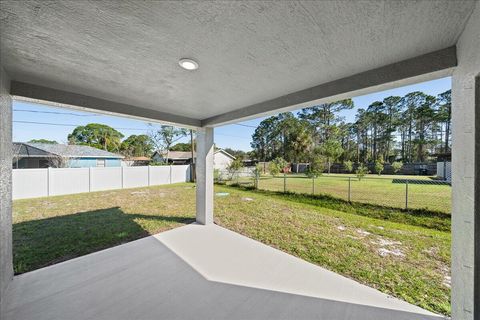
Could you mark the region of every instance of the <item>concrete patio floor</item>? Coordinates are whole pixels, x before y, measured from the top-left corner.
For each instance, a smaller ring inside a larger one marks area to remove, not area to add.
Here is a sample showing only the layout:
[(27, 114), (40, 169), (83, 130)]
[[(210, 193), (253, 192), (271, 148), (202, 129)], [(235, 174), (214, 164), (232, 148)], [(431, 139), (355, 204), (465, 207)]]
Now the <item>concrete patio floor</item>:
[(386, 319), (392, 320), (439, 319), (443, 318), (356, 282), (216, 225), (205, 226), (192, 224), (21, 275), (15, 277), (9, 288), (6, 304), (7, 320), (33, 319), (37, 320), (48, 319), (235, 319)]

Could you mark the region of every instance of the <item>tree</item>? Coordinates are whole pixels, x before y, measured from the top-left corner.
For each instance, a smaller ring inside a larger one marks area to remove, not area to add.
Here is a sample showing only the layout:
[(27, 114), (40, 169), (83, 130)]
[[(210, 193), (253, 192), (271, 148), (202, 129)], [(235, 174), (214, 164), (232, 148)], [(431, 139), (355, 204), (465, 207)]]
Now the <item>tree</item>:
[(120, 151), (124, 155), (128, 157), (151, 156), (153, 148), (153, 144), (149, 136), (144, 134), (145, 135), (131, 135), (121, 143)]
[(297, 168), (296, 172), (298, 172), (298, 166), (300, 161), (307, 159), (310, 151), (313, 146), (313, 142), (312, 137), (306, 122), (296, 120), (291, 123), (289, 133), (289, 147), (292, 152), (291, 159), (296, 164)]
[(153, 145), (157, 150), (161, 150), (162, 152), (166, 152), (165, 162), (168, 163), (170, 148), (172, 144), (187, 135), (187, 130), (182, 128), (178, 128), (171, 126), (166, 125), (162, 125), (159, 130), (153, 130), (148, 134), (151, 140)]
[(392, 168), (395, 174), (396, 174), (400, 171), (403, 166), (403, 162), (399, 161), (396, 161), (392, 163)]
[(384, 139), (386, 142), (386, 146), (384, 158), (385, 161), (388, 161), (391, 150), (393, 139), (392, 135), (396, 130), (396, 126), (399, 118), (401, 105), (401, 97), (397, 96), (389, 96), (383, 100), (383, 105), (384, 103), (387, 119), (387, 125), (386, 129), (384, 133)]
[(58, 142), (54, 140), (42, 139), (31, 139), (33, 140), (29, 140), (28, 143), (35, 143), (52, 144), (58, 144)]
[(383, 161), (379, 159), (380, 160), (376, 160), (375, 163), (374, 168), (375, 166), (375, 172), (380, 176), (381, 174), (384, 169), (384, 165)]
[[(191, 143), (177, 143), (170, 147), (170, 151), (177, 151), (190, 152), (191, 150)], [(195, 146), (195, 143), (194, 144)]]
[(272, 175), (274, 177), (279, 174), (281, 170), (280, 169), (277, 164), (273, 161), (271, 161), (268, 166), (268, 170), (271, 176)]
[(325, 168), (325, 159), (322, 155), (317, 152), (313, 153), (312, 157), (311, 157), (309, 162), (309, 166), (306, 172), (307, 177), (316, 178), (322, 174)]
[(68, 140), (70, 144), (88, 145), (89, 146), (109, 151), (116, 152), (120, 149), (121, 139), (124, 137), (123, 134), (111, 127), (103, 124), (92, 123), (85, 126), (79, 126), (74, 129), (72, 133), (68, 135)]
[(279, 152), (282, 144), (281, 137), (279, 134), (279, 122), (278, 117), (273, 116), (263, 120), (257, 127), (252, 137), (251, 147), (255, 152), (256, 158), (264, 162), (269, 161), (280, 155)]
[(237, 176), (239, 172), (243, 167), (243, 162), (242, 160), (237, 158), (230, 162), (231, 163), (227, 166), (227, 170), (229, 175), (229, 179), (232, 180), (233, 180), (235, 176)]
[(340, 157), (343, 152), (343, 150), (339, 141), (335, 139), (330, 139), (326, 141), (325, 141), (321, 147), (321, 154), (325, 156), (327, 161), (327, 166), (328, 172), (330, 175), (332, 161), (333, 162), (334, 162)]
[(448, 90), (438, 95), (437, 102), (439, 107), (438, 114), (439, 114), (438, 119), (442, 122), (445, 127), (445, 137), (443, 146), (442, 151), (444, 153), (448, 153), (450, 149), (450, 145), (449, 144), (451, 132), (450, 128), (451, 120), (451, 90)]
[(346, 171), (350, 173), (351, 172), (353, 171), (353, 162), (349, 160), (343, 162), (344, 166), (344, 167)]
[(263, 169), (261, 165), (259, 164), (258, 164), (252, 169), (251, 174), (251, 176), (254, 181), (254, 189), (258, 189), (258, 184), (261, 174), (261, 173)]
[(337, 114), (344, 110), (352, 109), (355, 105), (351, 99), (346, 99), (330, 103), (327, 103), (302, 109), (299, 114), (299, 118), (308, 122), (312, 128), (316, 143), (318, 145), (330, 139), (332, 135), (332, 130), (335, 126), (344, 119)]
[(262, 121), (256, 129), (252, 137), (251, 147), (254, 149), (256, 158), (265, 162), (270, 161), (278, 157), (281, 157), (291, 162), (296, 162), (305, 160), (312, 143), (310, 127), (306, 121), (297, 119), (294, 114), (290, 112), (286, 112), (278, 115), (270, 117)]
[(269, 163), (269, 172), (272, 176), (276, 176), (286, 168), (288, 164), (283, 158), (279, 157), (278, 157)]
[(428, 95), (423, 94), (423, 99), (420, 104), (416, 109), (415, 125), (416, 135), (414, 140), (414, 144), (416, 147), (416, 159), (421, 162), (424, 162), (426, 157), (426, 145), (430, 143), (430, 141), (428, 138), (430, 130), (435, 118), (435, 113), (434, 106), (436, 102), (435, 97)]
[(359, 181), (361, 181), (365, 175), (369, 172), (367, 167), (362, 163), (357, 167), (357, 168), (355, 172), (357, 177)]

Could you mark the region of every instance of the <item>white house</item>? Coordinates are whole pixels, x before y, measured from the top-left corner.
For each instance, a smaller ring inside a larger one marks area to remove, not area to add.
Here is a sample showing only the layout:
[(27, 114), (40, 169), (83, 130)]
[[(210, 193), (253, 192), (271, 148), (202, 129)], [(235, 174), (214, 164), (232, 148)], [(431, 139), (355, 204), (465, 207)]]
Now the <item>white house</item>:
[(218, 169), (223, 170), (227, 168), (234, 159), (235, 161), (235, 157), (224, 150), (223, 149), (219, 149), (214, 152), (214, 169)]

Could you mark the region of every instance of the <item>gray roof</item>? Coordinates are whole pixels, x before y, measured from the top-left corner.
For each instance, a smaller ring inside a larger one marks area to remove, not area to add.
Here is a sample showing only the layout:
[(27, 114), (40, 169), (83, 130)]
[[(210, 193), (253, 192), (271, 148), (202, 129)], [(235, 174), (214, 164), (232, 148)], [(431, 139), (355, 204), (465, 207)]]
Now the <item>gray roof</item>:
[(125, 157), (120, 155), (103, 150), (95, 148), (89, 146), (79, 145), (51, 144), (38, 143), (14, 143), (14, 154), (15, 154), (21, 157), (47, 157), (56, 156), (72, 158), (115, 158), (120, 159)]
[[(191, 151), (169, 151), (168, 157), (170, 158), (168, 159), (174, 159), (180, 160), (191, 159)], [(213, 153), (223, 153), (233, 159), (235, 159), (236, 158), (224, 150), (222, 149), (218, 149)], [(167, 152), (165, 151), (157, 151), (156, 153), (160, 155), (160, 156), (164, 158), (167, 156)], [(194, 152), (194, 157), (196, 157), (196, 152)]]

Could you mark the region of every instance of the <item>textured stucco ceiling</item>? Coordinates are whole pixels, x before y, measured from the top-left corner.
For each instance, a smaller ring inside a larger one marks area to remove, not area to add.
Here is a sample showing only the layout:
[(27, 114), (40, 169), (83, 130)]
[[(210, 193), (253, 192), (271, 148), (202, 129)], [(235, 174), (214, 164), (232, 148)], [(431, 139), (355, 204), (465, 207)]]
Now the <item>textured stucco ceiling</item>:
[[(444, 48), (455, 44), (474, 6), (474, 1), (394, 1), (238, 2), (85, 1), (2, 1), (0, 5), (1, 62), (12, 79), (198, 119), (204, 119), (316, 85)], [(195, 58), (200, 64), (200, 69), (192, 73), (182, 69), (176, 64), (181, 57)]]

